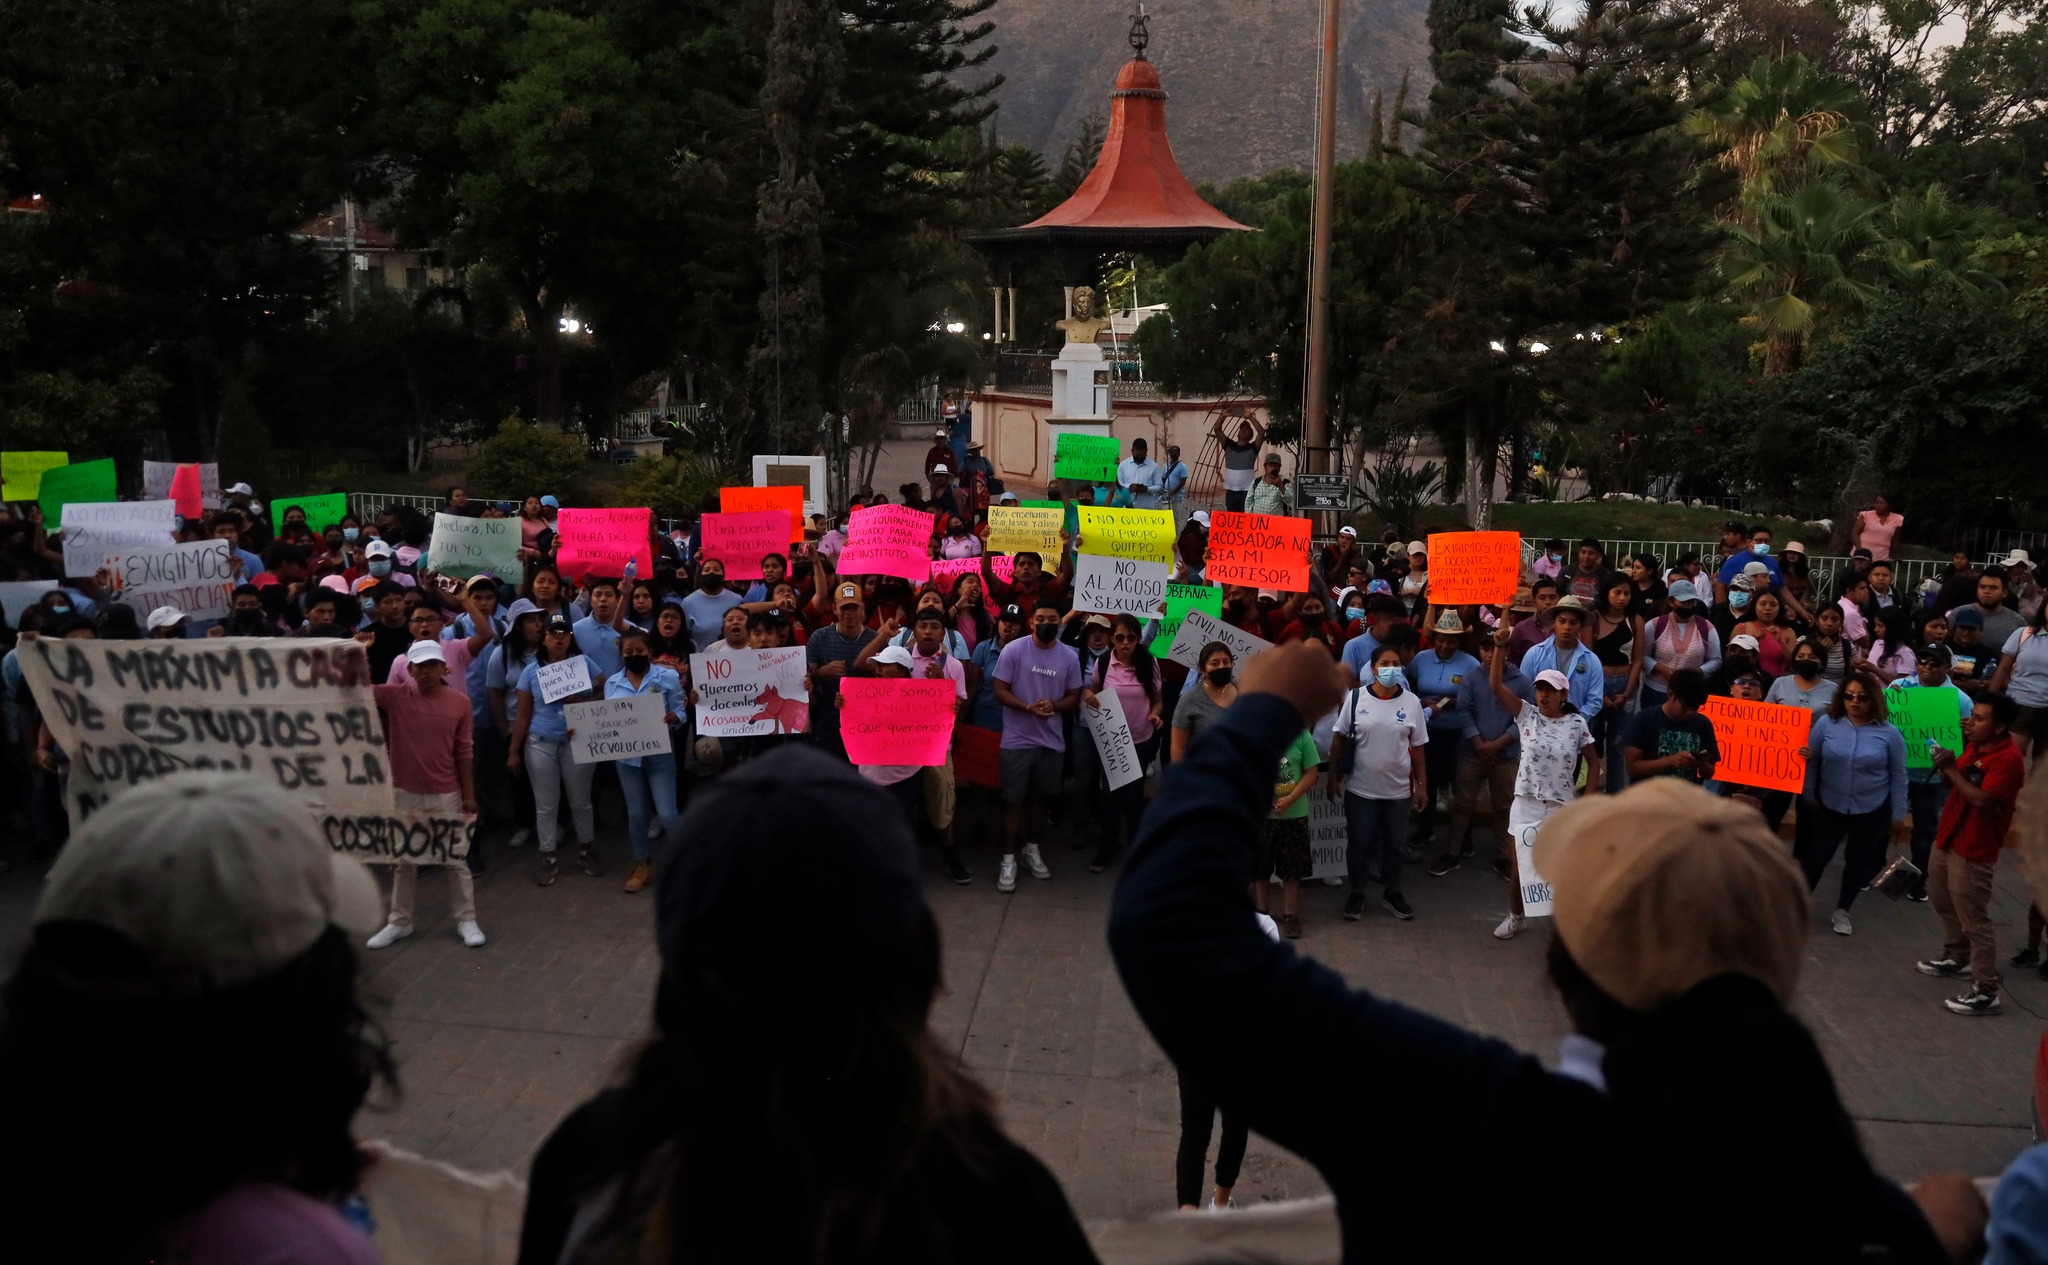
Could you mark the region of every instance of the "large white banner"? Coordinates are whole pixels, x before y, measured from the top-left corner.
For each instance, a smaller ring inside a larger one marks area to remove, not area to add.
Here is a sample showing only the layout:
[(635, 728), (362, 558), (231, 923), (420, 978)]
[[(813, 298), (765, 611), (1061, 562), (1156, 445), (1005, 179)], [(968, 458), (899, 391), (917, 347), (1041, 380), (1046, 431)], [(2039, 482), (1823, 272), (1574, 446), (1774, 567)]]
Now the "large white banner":
[(332, 848), (370, 864), (445, 865), (466, 858), (476, 837), (477, 818), (472, 815), (409, 811), (389, 814), (326, 814), (320, 818), (320, 828)]
[(172, 500), (69, 504), (65, 505), (62, 539), (65, 575), (70, 578), (90, 578), (107, 565), (109, 555), (133, 547), (168, 548), (174, 541), (178, 521)]
[(118, 641), (37, 639), (17, 647), (17, 660), (45, 720), (69, 761), (68, 790), (75, 822), (128, 788), (190, 769), (240, 770), (273, 781), (319, 816), (357, 814), (390, 816), (393, 806), (382, 720), (374, 702), (365, 647), (351, 640), (260, 638)]
[(697, 697), (696, 727), (700, 735), (720, 737), (757, 736), (805, 732), (808, 727), (808, 700), (805, 652), (801, 646), (771, 649), (734, 648), (721, 644), (710, 651), (690, 656), (691, 681)]
[(572, 763), (587, 764), (669, 753), (672, 749), (670, 732), (665, 722), (666, 706), (664, 696), (658, 692), (563, 705), (563, 713), (570, 731)]
[(53, 580), (21, 581), (0, 582), (0, 608), (4, 608), (5, 621), (10, 628), (20, 628), (22, 612), (41, 603), (43, 595), (59, 588), (58, 582)]
[(1100, 764), (1109, 788), (1113, 791), (1143, 777), (1145, 770), (1139, 761), (1134, 741), (1121, 705), (1114, 691), (1105, 690), (1096, 700), (1101, 706), (1091, 708), (1084, 702), (1078, 710), (1087, 729), (1094, 741)]
[(1086, 554), (1076, 555), (1074, 578), (1074, 609), (1110, 615), (1129, 614), (1143, 620), (1158, 616), (1164, 603), (1166, 584), (1173, 570), (1169, 564)]
[(1201, 648), (1212, 641), (1219, 641), (1230, 648), (1234, 657), (1236, 670), (1240, 673), (1247, 659), (1272, 647), (1271, 642), (1241, 631), (1201, 611), (1191, 610), (1184, 616), (1167, 658), (1192, 669), (1198, 668)]
[(172, 545), (133, 546), (110, 553), (105, 564), (111, 573), (116, 599), (132, 606), (143, 617), (160, 606), (171, 606), (201, 620), (224, 618), (230, 610), (232, 590), (240, 580), (232, 572), (232, 554), (225, 541), (213, 540)]

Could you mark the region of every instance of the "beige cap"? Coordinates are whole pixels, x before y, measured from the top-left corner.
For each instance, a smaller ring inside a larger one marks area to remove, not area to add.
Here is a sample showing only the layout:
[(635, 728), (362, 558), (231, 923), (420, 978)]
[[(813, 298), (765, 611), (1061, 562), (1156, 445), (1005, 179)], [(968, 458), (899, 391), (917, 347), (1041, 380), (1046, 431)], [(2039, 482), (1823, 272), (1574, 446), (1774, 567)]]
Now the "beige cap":
[(384, 923), (379, 888), (361, 862), (335, 851), (322, 838), (307, 806), (270, 783), (241, 773), (186, 772), (122, 792), (90, 817), (57, 858), (35, 912), (35, 923), (87, 922), (121, 933), (155, 956), (179, 986), (226, 986), (264, 976), (284, 966), (312, 946), (330, 925), (364, 935)]
[(1466, 630), (1461, 618), (1456, 610), (1445, 608), (1431, 630), (1436, 633), (1462, 635)]
[(1786, 1002), (1794, 989), (1807, 937), (1810, 903), (1804, 876), (1755, 808), (1670, 778), (1657, 777), (1615, 795), (1592, 795), (1566, 806), (1544, 823), (1534, 845), (1534, 866), (1552, 886), (1556, 933), (1577, 964), (1607, 994), (1629, 1009), (1647, 1013), (1679, 997), (1703, 981), (1728, 972), (1750, 973)]

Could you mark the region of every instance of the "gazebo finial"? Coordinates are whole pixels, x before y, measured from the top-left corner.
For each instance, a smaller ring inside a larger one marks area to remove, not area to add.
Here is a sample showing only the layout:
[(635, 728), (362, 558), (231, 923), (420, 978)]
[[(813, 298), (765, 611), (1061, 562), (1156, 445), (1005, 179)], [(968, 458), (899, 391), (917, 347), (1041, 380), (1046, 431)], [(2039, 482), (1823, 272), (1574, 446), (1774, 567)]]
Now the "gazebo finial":
[(1149, 42), (1149, 19), (1143, 0), (1139, 0), (1136, 12), (1131, 15), (1131, 27), (1127, 38), (1137, 60), (1145, 60), (1145, 51)]

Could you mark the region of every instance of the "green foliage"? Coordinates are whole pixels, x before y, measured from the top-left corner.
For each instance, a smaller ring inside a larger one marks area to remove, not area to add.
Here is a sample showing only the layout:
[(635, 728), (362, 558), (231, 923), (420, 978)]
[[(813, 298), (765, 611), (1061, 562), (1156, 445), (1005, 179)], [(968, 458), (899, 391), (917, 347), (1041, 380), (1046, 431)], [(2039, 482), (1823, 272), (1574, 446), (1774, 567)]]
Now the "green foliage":
[(1078, 131), (1065, 148), (1057, 168), (1050, 177), (1054, 205), (1072, 196), (1093, 169), (1107, 136), (1107, 119), (1099, 112), (1091, 112), (1083, 118)]
[(719, 488), (745, 484), (745, 472), (736, 465), (725, 465), (706, 453), (679, 453), (657, 458), (642, 458), (632, 464), (627, 484), (612, 496), (614, 506), (651, 507), (657, 518), (671, 518), (717, 508)]
[(493, 437), (485, 441), (469, 465), (467, 477), (483, 494), (520, 497), (553, 493), (566, 504), (574, 504), (584, 490), (587, 480), (587, 447), (581, 439), (527, 423), (516, 415), (505, 420)]
[(1378, 518), (1383, 526), (1394, 526), (1406, 532), (1413, 531), (1423, 507), (1437, 503), (1445, 488), (1444, 469), (1439, 463), (1427, 461), (1411, 465), (1408, 456), (1411, 444), (1399, 443), (1383, 448), (1375, 465), (1360, 472), (1359, 481), (1367, 509)]
[(271, 438), (252, 401), (246, 383), (239, 374), (224, 379), (221, 385), (219, 418), (220, 470), (222, 487), (240, 481), (268, 491), (276, 488), (272, 475), (273, 448)]

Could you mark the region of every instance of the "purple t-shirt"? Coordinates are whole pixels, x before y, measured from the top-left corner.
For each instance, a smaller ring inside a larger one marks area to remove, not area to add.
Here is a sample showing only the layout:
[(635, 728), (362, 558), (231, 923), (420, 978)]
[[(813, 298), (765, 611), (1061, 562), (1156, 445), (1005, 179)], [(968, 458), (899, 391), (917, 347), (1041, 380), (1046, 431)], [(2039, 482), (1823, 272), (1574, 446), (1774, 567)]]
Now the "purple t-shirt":
[[(1043, 648), (1032, 635), (1017, 638), (1002, 649), (994, 671), (995, 679), (1006, 684), (1019, 700), (1027, 704), (1042, 700), (1057, 701), (1083, 684), (1078, 656), (1072, 648), (1057, 641)], [(1065, 750), (1061, 716), (1040, 717), (1008, 708), (1003, 713), (1002, 749), (1044, 748), (1058, 751)]]
[(168, 1239), (183, 1251), (170, 1253), (194, 1265), (377, 1265), (378, 1255), (365, 1236), (329, 1206), (278, 1184), (254, 1183), (231, 1189), (170, 1233)]

